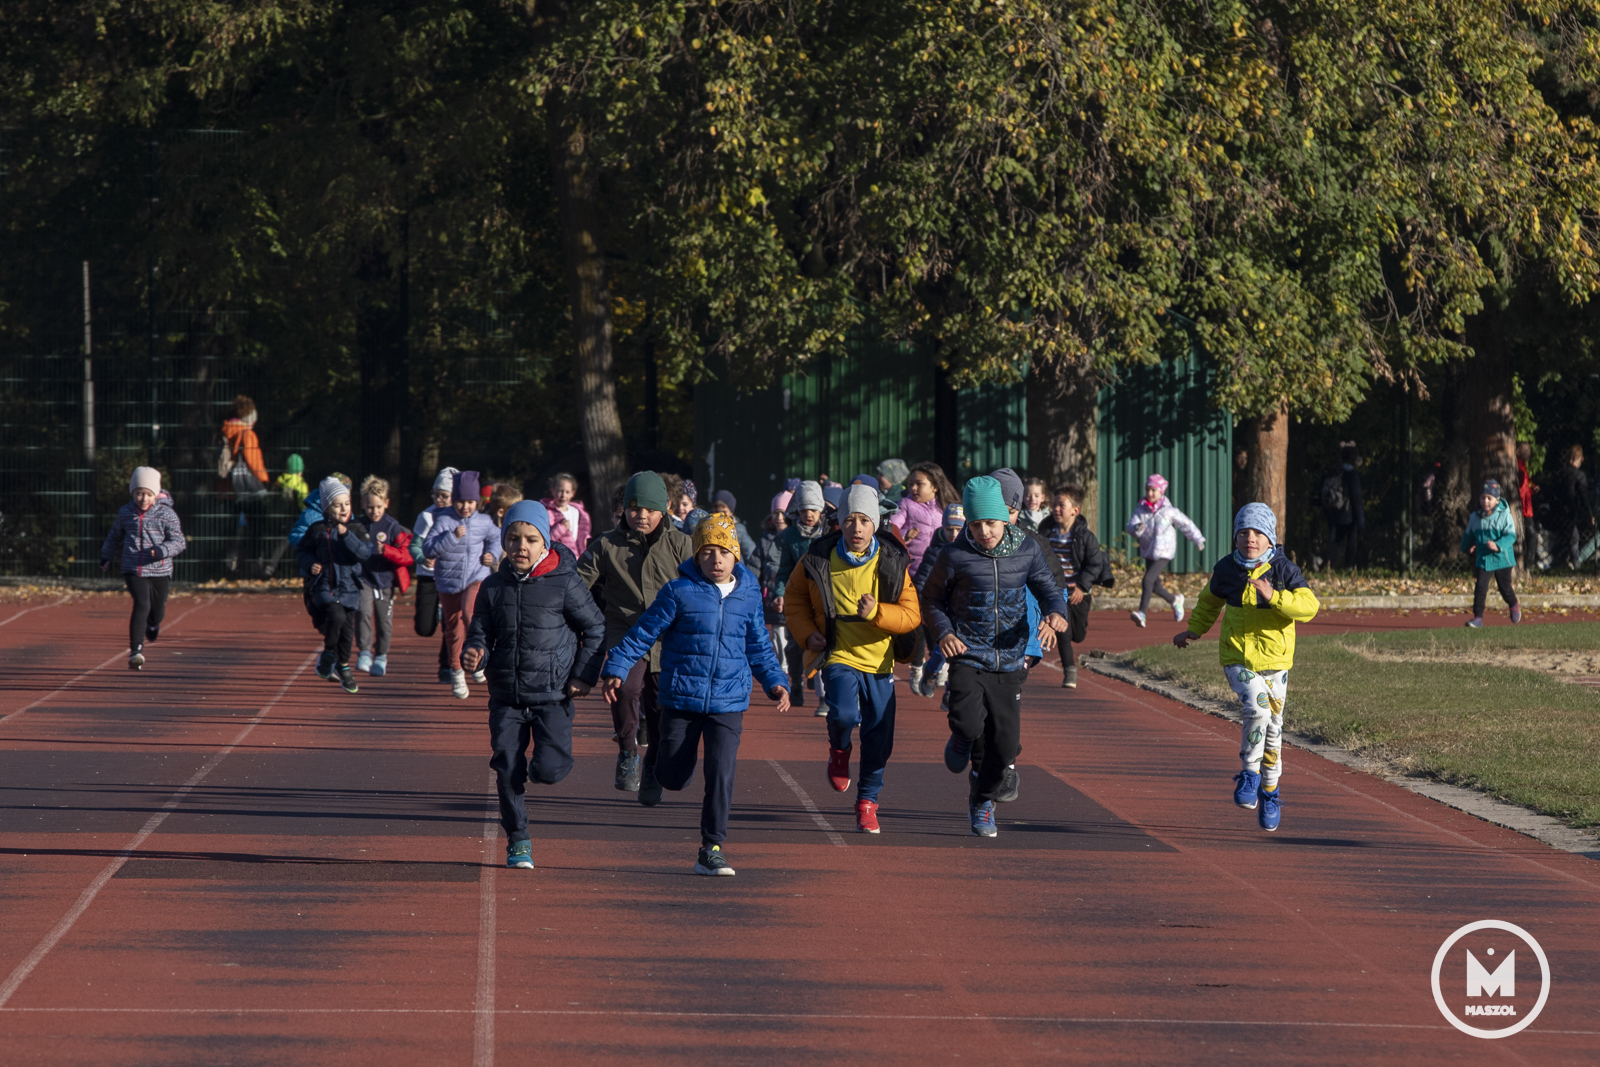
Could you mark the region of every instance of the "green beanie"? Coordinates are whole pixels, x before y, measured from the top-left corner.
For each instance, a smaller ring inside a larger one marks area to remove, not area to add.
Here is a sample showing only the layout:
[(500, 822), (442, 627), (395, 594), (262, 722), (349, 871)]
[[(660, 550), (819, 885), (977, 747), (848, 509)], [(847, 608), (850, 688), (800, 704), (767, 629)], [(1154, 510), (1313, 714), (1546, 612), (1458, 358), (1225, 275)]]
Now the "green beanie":
[(297, 454), (290, 454), (287, 459), (286, 464), (286, 469), (288, 473), (299, 474), (304, 472), (304, 465), (302, 457)]
[(1000, 482), (991, 476), (979, 476), (968, 480), (963, 491), (963, 507), (968, 522), (988, 520), (1009, 521), (1009, 511), (1004, 500)]
[(653, 471), (640, 471), (631, 476), (627, 484), (623, 498), (623, 507), (638, 507), (666, 513), (670, 505), (665, 484), (660, 475)]

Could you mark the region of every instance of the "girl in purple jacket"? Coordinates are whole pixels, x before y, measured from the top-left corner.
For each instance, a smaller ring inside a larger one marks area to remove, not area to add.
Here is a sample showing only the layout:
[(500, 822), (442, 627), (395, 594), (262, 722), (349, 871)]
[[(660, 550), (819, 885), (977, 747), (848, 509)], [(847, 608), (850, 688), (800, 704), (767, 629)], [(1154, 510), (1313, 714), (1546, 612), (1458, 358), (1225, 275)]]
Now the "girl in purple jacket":
[(163, 620), (173, 567), (173, 558), (187, 547), (179, 520), (161, 489), (159, 470), (142, 465), (134, 470), (130, 483), (131, 502), (122, 507), (102, 546), (101, 570), (108, 571), (114, 559), (120, 560), (123, 577), (134, 603), (130, 620), (130, 669), (139, 670), (144, 664), (143, 643), (156, 641)]
[[(943, 524), (944, 511), (947, 506), (960, 503), (961, 498), (939, 465), (930, 461), (915, 466), (908, 477), (906, 494), (900, 500), (897, 511), (889, 520), (899, 533), (910, 555), (910, 573), (915, 576)], [(912, 655), (909, 684), (913, 694), (931, 697), (936, 689), (935, 678), (930, 676), (924, 685), (923, 677), (929, 651), (919, 628), (917, 643)]]

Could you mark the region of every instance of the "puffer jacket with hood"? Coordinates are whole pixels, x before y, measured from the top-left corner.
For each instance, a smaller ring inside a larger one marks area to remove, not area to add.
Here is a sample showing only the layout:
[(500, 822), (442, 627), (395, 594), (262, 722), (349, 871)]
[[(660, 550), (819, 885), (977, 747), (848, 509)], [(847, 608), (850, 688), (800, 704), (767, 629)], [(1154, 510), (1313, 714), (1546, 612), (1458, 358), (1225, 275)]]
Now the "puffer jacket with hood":
[[(1460, 544), (1461, 551), (1465, 552), (1470, 548), (1475, 548), (1472, 558), (1474, 567), (1488, 571), (1500, 570), (1515, 566), (1514, 543), (1516, 539), (1516, 526), (1511, 510), (1505, 500), (1500, 500), (1488, 516), (1483, 515), (1480, 509), (1474, 509), (1469, 516)], [(1489, 550), (1488, 545), (1492, 541), (1496, 544), (1498, 551)]]
[(119, 559), (121, 572), (142, 577), (170, 576), (173, 572), (173, 558), (186, 549), (186, 542), (179, 520), (164, 494), (146, 511), (140, 512), (131, 501), (123, 505), (102, 546), (101, 558), (103, 565)]
[[(493, 572), (481, 562), (481, 556), (488, 553), (498, 561), (502, 554), (499, 530), (488, 516), (476, 511), (463, 520), (452, 508), (448, 513), (437, 516), (423, 547), (423, 557), (437, 559), (433, 577), (439, 592), (455, 594), (465, 591), (471, 584), (483, 581)], [(454, 531), (463, 525), (467, 531), (464, 536), (456, 537)]]
[(375, 545), (365, 526), (353, 521), (347, 523), (347, 532), (341, 537), (337, 532), (336, 526), (326, 520), (321, 520), (311, 526), (296, 548), (302, 572), (310, 576), (312, 565), (320, 563), (323, 570), (311, 577), (307, 595), (314, 606), (324, 609), (336, 601), (349, 611), (359, 609), (361, 582), (365, 563), (373, 554)]
[(558, 702), (566, 698), (566, 685), (573, 680), (591, 686), (597, 681), (603, 655), (604, 618), (578, 575), (575, 558), (566, 546), (557, 542), (527, 576), (519, 576), (509, 562), (503, 560), (497, 572), (483, 582), (477, 595), (472, 622), (464, 646), (488, 651), (484, 669), (493, 702), (519, 707)]
[(568, 522), (564, 513), (552, 496), (540, 500), (548, 513), (551, 526), (550, 539), (569, 548), (575, 558), (581, 555), (587, 547), (591, 538), (592, 522), (582, 502), (575, 498), (566, 506), (574, 508), (577, 514), (575, 525)]
[(954, 634), (966, 644), (967, 650), (949, 661), (954, 664), (965, 664), (988, 672), (1006, 672), (1023, 669), (1030, 640), (1028, 593), (1033, 593), (1043, 614), (1057, 614), (1065, 618), (1068, 610), (1045, 553), (1034, 538), (1017, 529), (1016, 548), (1007, 556), (991, 556), (979, 551), (970, 540), (970, 525), (938, 554), (920, 593), (924, 630), (930, 644), (936, 645), (945, 635)]
[(1150, 560), (1173, 560), (1177, 552), (1177, 533), (1180, 531), (1201, 549), (1205, 547), (1204, 534), (1189, 517), (1163, 497), (1157, 506), (1152, 508), (1147, 501), (1140, 501), (1125, 528), (1138, 542), (1141, 557)]
[[(1219, 653), (1221, 666), (1239, 665), (1255, 671), (1288, 670), (1293, 667), (1297, 622), (1311, 621), (1321, 606), (1297, 565), (1278, 548), (1271, 559), (1248, 569), (1231, 553), (1216, 564), (1189, 620), (1188, 632), (1197, 637), (1204, 635), (1224, 611)], [(1269, 603), (1261, 605), (1253, 580), (1266, 579), (1275, 591)]]

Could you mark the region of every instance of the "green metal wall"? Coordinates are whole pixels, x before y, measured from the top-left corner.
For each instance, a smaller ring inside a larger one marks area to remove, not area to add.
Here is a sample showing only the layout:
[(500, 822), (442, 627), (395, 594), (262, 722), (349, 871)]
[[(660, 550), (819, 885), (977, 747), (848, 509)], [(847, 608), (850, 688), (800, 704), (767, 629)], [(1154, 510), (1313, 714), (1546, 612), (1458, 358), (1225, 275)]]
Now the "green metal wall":
[(1178, 573), (1205, 572), (1226, 550), (1232, 522), (1231, 489), (1232, 420), (1228, 413), (1211, 407), (1211, 366), (1205, 359), (1193, 353), (1189, 358), (1155, 365), (1123, 368), (1117, 382), (1103, 390), (1099, 399), (1099, 537), (1108, 544), (1118, 544), (1137, 554), (1123, 527), (1143, 494), (1146, 476), (1159, 472), (1171, 482), (1168, 494), (1176, 506), (1194, 520), (1206, 537), (1207, 548), (1203, 553), (1180, 535), (1178, 555), (1170, 569)]

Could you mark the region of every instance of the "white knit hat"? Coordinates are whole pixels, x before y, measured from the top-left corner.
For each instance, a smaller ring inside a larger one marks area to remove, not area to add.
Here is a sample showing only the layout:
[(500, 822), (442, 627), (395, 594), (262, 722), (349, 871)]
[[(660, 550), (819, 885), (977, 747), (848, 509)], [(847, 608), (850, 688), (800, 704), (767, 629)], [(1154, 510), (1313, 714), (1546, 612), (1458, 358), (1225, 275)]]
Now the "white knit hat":
[(875, 488), (862, 484), (850, 485), (846, 493), (844, 505), (840, 510), (844, 516), (859, 513), (867, 517), (874, 523), (878, 522), (880, 512), (879, 505), (880, 494)]
[(455, 468), (449, 466), (440, 469), (432, 486), (432, 492), (442, 491), (453, 492), (454, 477), (460, 472)]
[(134, 469), (130, 480), (129, 489), (130, 493), (142, 488), (147, 489), (157, 494), (161, 492), (161, 478), (160, 473), (156, 468), (147, 466), (139, 466)]
[(351, 489), (336, 477), (330, 476), (321, 481), (318, 488), (319, 498), (322, 507), (326, 508), (341, 496), (349, 497)]

